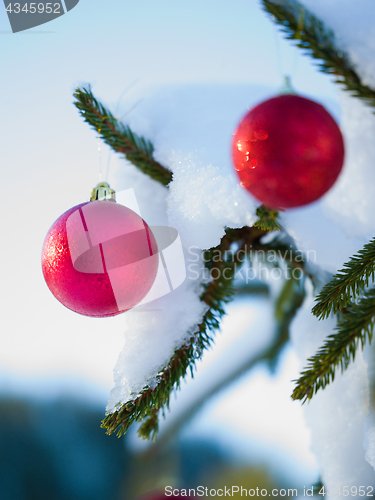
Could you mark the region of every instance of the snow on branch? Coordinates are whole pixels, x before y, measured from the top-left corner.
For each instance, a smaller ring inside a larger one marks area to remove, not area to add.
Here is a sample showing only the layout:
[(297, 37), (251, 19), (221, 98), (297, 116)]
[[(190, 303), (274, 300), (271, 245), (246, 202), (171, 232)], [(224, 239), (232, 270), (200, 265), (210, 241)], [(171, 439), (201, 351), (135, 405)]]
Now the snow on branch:
[(351, 305), (338, 322), (335, 334), (329, 336), (325, 343), (314, 356), (308, 359), (308, 366), (306, 370), (302, 372), (301, 376), (297, 381), (297, 385), (293, 391), (292, 398), (305, 401), (312, 398), (315, 393), (320, 389), (324, 389), (328, 384), (334, 380), (336, 367), (341, 366), (342, 373), (348, 367), (351, 361), (355, 359), (356, 351), (360, 343), (363, 350), (367, 337), (370, 343), (371, 343), (375, 320), (375, 289), (373, 288), (364, 293), (358, 304)]
[(375, 237), (368, 243), (344, 265), (344, 269), (340, 270), (323, 288), (316, 298), (317, 303), (312, 310), (313, 314), (320, 319), (324, 319), (328, 317), (332, 311), (336, 313), (349, 305), (352, 299), (356, 299), (363, 290), (369, 286), (370, 278), (373, 283), (375, 274)]
[[(239, 378), (259, 364), (263, 362), (267, 363), (271, 370), (275, 368), (281, 352), (289, 340), (289, 331), (290, 325), (296, 313), (303, 303), (305, 296), (305, 290), (299, 279), (296, 279), (291, 273), (291, 278), (285, 280), (281, 290), (274, 304), (274, 313), (276, 321), (276, 327), (273, 341), (262, 351), (254, 355), (244, 363), (239, 363), (233, 371), (223, 379), (219, 377), (217, 381), (200, 394), (188, 408), (180, 414), (178, 418), (169, 425), (167, 430), (162, 435), (158, 442), (159, 449), (166, 446), (175, 436), (181, 427), (194, 416), (197, 411), (211, 398)], [(236, 286), (236, 294), (241, 293), (241, 289)], [(287, 265), (292, 266), (292, 264), (285, 261)]]
[[(343, 270), (339, 271), (323, 288), (316, 298), (317, 303), (311, 311), (320, 319), (327, 319), (331, 313), (342, 313), (336, 328), (337, 332), (329, 337), (326, 342), (313, 357), (308, 359), (308, 367), (302, 372), (291, 398), (305, 401), (312, 398), (317, 391), (324, 388), (334, 380), (336, 368), (340, 365), (343, 372), (355, 357), (356, 350), (361, 342), (362, 349), (367, 337), (371, 341), (375, 320), (375, 289), (365, 290), (374, 279), (375, 267), (375, 237), (346, 263)], [(264, 10), (271, 14), (275, 22), (280, 25), (287, 38), (297, 40), (297, 46), (305, 50), (314, 58), (320, 60), (320, 71), (336, 76), (335, 82), (341, 84), (352, 96), (364, 100), (366, 104), (375, 107), (375, 90), (363, 84), (347, 54), (336, 46), (334, 33), (326, 27), (322, 21), (315, 16), (296, 0), (262, 0)], [(357, 299), (357, 304), (352, 303)]]
[[(181, 379), (190, 371), (192, 376), (197, 357), (196, 352), (200, 356), (203, 351), (209, 347), (212, 341), (212, 333), (219, 328), (221, 318), (224, 313), (223, 305), (231, 299), (234, 293), (232, 285), (236, 270), (242, 262), (241, 255), (266, 234), (262, 229), (244, 227), (240, 229), (228, 229), (219, 246), (205, 252), (205, 265), (209, 268), (213, 265), (220, 271), (214, 279), (206, 285), (200, 299), (208, 305), (208, 309), (197, 329), (188, 342), (177, 349), (167, 365), (158, 373), (156, 387), (145, 386), (134, 400), (130, 400), (112, 413), (107, 414), (101, 426), (107, 429), (107, 435), (116, 432), (119, 437), (129, 429), (132, 423), (147, 419), (139, 429), (139, 436), (148, 439), (156, 436), (158, 423), (156, 412), (165, 406), (169, 408), (170, 392), (180, 386)], [(238, 249), (234, 257), (229, 251), (232, 243), (237, 243)], [(213, 262), (212, 257), (219, 254), (223, 256), (222, 260)]]
[[(343, 372), (349, 365), (351, 360), (355, 360), (355, 354), (359, 344), (363, 347), (367, 338), (371, 342), (375, 319), (375, 289), (366, 290), (371, 282), (374, 282), (375, 268), (375, 237), (344, 265), (344, 269), (340, 270), (323, 288), (316, 298), (317, 303), (312, 310), (313, 314), (320, 319), (326, 319), (332, 313), (342, 313), (336, 328), (337, 332), (329, 337), (326, 342), (313, 357), (308, 359), (308, 366), (302, 373), (292, 394), (292, 398), (302, 400), (311, 399), (319, 389), (323, 389), (334, 380), (336, 368), (340, 365)], [(357, 303), (352, 302), (357, 299)]]
[[(237, 269), (243, 262), (238, 256), (252, 248), (269, 231), (282, 229), (277, 220), (278, 212), (260, 206), (256, 214), (260, 217), (253, 228), (245, 227), (238, 229), (227, 229), (218, 247), (205, 251), (205, 265), (209, 270), (213, 265), (221, 270), (217, 278), (206, 284), (200, 300), (209, 306), (195, 332), (186, 343), (176, 350), (166, 366), (158, 373), (156, 386), (151, 387), (146, 385), (136, 396), (107, 414), (101, 425), (109, 434), (116, 432), (119, 437), (126, 432), (134, 422), (144, 421), (139, 430), (139, 435), (145, 439), (155, 438), (158, 430), (158, 411), (169, 406), (170, 392), (180, 386), (181, 379), (190, 371), (192, 375), (197, 353), (201, 353), (210, 346), (212, 339), (211, 334), (220, 326), (220, 319), (224, 312), (223, 305), (230, 300), (233, 294), (232, 283)], [(153, 144), (132, 132), (130, 128), (117, 120), (94, 96), (89, 86), (88, 88), (77, 88), (74, 94), (75, 104), (84, 120), (89, 123), (112, 149), (125, 155), (127, 159), (143, 172), (166, 187), (172, 181), (172, 173), (153, 159)], [(233, 243), (237, 243), (237, 253), (226, 260), (224, 255), (230, 255), (229, 249)], [(220, 262), (211, 258), (219, 251), (224, 256)]]
[(303, 5), (296, 0), (262, 0), (264, 10), (273, 16), (274, 21), (282, 27), (282, 31), (287, 34), (286, 38), (298, 40), (297, 46), (306, 50), (311, 57), (320, 60), (319, 66), (321, 71), (330, 74), (335, 75), (335, 82), (343, 85), (345, 89), (351, 93), (351, 95), (362, 99), (370, 106), (375, 107), (375, 90), (363, 84), (347, 54), (338, 48), (335, 43), (335, 38), (333, 32), (326, 27), (323, 22), (306, 9)]

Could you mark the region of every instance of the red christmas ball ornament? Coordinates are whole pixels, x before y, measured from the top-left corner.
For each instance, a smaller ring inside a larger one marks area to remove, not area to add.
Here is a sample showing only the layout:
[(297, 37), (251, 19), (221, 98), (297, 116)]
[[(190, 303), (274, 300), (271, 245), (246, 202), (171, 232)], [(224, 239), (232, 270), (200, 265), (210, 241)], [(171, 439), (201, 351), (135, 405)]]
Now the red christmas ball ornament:
[(311, 100), (292, 94), (286, 94), (267, 100), (256, 106), (245, 115), (234, 134), (232, 149), (234, 166), (242, 185), (256, 198), (270, 208), (290, 208), (306, 205), (317, 200), (328, 191), (335, 182), (343, 166), (344, 154), (343, 138), (337, 124), (323, 106)]
[(135, 307), (147, 294), (153, 285), (157, 272), (159, 259), (157, 244), (153, 234), (144, 220), (132, 210), (117, 203), (114, 199), (114, 192), (107, 183), (100, 183), (93, 191), (92, 201), (75, 206), (59, 217), (51, 227), (45, 239), (42, 254), (42, 269), (45, 280), (52, 294), (67, 308), (82, 315), (93, 317), (103, 317), (114, 316)]

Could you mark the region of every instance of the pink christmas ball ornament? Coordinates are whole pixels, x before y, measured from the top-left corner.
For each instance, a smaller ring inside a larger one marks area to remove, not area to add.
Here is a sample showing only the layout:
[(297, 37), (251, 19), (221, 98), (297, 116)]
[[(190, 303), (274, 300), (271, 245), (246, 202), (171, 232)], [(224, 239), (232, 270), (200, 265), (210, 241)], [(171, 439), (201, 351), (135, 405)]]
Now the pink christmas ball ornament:
[(144, 220), (132, 210), (117, 203), (113, 200), (100, 200), (81, 204), (72, 208), (59, 217), (51, 227), (45, 239), (42, 254), (42, 269), (45, 280), (52, 294), (67, 308), (82, 315), (93, 317), (105, 317), (114, 316), (135, 307), (149, 292), (156, 278), (159, 260), (157, 244), (152, 232)]

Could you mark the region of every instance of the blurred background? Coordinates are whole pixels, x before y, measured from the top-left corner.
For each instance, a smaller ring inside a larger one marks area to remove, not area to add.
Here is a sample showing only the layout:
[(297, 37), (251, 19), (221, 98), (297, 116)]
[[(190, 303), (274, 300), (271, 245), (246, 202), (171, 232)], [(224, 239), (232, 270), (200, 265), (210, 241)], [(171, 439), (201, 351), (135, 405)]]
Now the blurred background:
[[(117, 1), (81, 0), (73, 10), (50, 23), (13, 35), (4, 8), (0, 7), (1, 156), (3, 190), (2, 205), (2, 256), (0, 376), (0, 499), (12, 500), (134, 499), (167, 486), (194, 488), (200, 485), (216, 488), (238, 484), (246, 488), (306, 488), (319, 481), (319, 468), (310, 448), (310, 435), (300, 404), (291, 402), (292, 382), (301, 367), (291, 347), (287, 344), (272, 370), (264, 363), (233, 378), (235, 361), (264, 339), (269, 339), (277, 325), (273, 290), (260, 281), (230, 304), (214, 349), (199, 361), (195, 380), (188, 379), (172, 404), (156, 445), (138, 440), (135, 428), (125, 438), (107, 437), (100, 425), (113, 383), (113, 369), (123, 343), (122, 315), (102, 321), (79, 316), (59, 305), (45, 285), (40, 268), (40, 252), (45, 235), (54, 220), (69, 208), (86, 200), (98, 180), (99, 156), (96, 135), (81, 119), (72, 103), (75, 85), (91, 83), (95, 94), (114, 110), (120, 100), (126, 109), (127, 91), (166, 85), (231, 84), (273, 87), (277, 91), (284, 74), (291, 74), (294, 86), (304, 94), (320, 97), (339, 110), (335, 89), (329, 77), (318, 72), (312, 61), (283, 39), (256, 0), (214, 1), (179, 3), (167, 0)], [(111, 162), (110, 184), (115, 188), (122, 162), (102, 145), (102, 163)], [(206, 402), (191, 413), (187, 412), (198, 398)], [(230, 356), (231, 366), (224, 365)]]

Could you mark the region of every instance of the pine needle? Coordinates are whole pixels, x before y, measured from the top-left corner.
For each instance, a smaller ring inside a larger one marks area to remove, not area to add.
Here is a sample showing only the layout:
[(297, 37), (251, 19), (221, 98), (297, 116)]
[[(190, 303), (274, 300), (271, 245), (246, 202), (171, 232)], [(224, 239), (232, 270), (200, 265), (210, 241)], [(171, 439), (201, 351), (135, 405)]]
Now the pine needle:
[(154, 160), (153, 155), (153, 146), (151, 142), (143, 138), (136, 135), (130, 128), (119, 121), (100, 103), (94, 97), (90, 87), (86, 88), (77, 88), (73, 95), (77, 100), (73, 103), (79, 110), (82, 117), (88, 123), (96, 130), (105, 143), (115, 151), (124, 154), (127, 160), (131, 162), (143, 172), (155, 180), (166, 186), (172, 181), (172, 172)]
[(344, 264), (344, 269), (340, 270), (322, 289), (316, 299), (317, 303), (312, 310), (313, 314), (320, 319), (324, 319), (328, 317), (332, 311), (336, 314), (340, 310), (348, 306), (352, 300), (357, 298), (364, 289), (369, 286), (370, 280), (374, 282), (375, 266), (375, 237), (370, 242), (364, 245), (364, 248), (351, 258), (348, 262)]
[(307, 51), (310, 56), (316, 59), (320, 60), (319, 69), (323, 72), (331, 75), (335, 75), (335, 82), (341, 84), (350, 94), (363, 100), (370, 106), (375, 107), (375, 90), (362, 83), (349, 56), (336, 45), (333, 32), (326, 27), (323, 22), (306, 9), (303, 5), (296, 0), (262, 0), (264, 10), (273, 16), (274, 21), (282, 27), (282, 31), (286, 34), (286, 38), (298, 40), (297, 46)]
[[(243, 252), (248, 254), (254, 249), (264, 247), (266, 252), (272, 250), (275, 242), (265, 246), (260, 244), (260, 240), (268, 231), (281, 230), (278, 220), (278, 212), (262, 206), (256, 211), (259, 219), (253, 228), (245, 227), (238, 229), (228, 229), (219, 246), (205, 252), (205, 265), (210, 270), (213, 266), (220, 269), (219, 276), (206, 285), (201, 300), (207, 304), (208, 308), (194, 335), (182, 346), (176, 350), (167, 365), (161, 369), (157, 377), (157, 384), (151, 388), (147, 385), (136, 395), (123, 404), (119, 404), (114, 412), (107, 414), (102, 423), (108, 434), (116, 433), (120, 437), (136, 422), (142, 422), (138, 432), (143, 439), (155, 439), (158, 429), (158, 413), (168, 408), (172, 391), (179, 387), (182, 379), (189, 373), (193, 374), (197, 353), (201, 353), (212, 345), (214, 332), (219, 328), (221, 318), (224, 313), (224, 304), (231, 300), (234, 293), (232, 285), (236, 271), (243, 262)], [(89, 123), (112, 149), (125, 155), (127, 159), (147, 175), (167, 187), (172, 179), (172, 173), (153, 159), (153, 147), (150, 142), (132, 132), (129, 127), (119, 122), (93, 95), (90, 88), (77, 89), (74, 95), (76, 99), (75, 105), (79, 110), (85, 121)], [(270, 359), (275, 359), (288, 335), (288, 326), (294, 310), (301, 304), (297, 301), (290, 311), (286, 308), (286, 317), (281, 321), (282, 329), (281, 342), (270, 355)], [(303, 268), (303, 262), (297, 262), (297, 259), (290, 257), (292, 266)], [(218, 250), (221, 256), (229, 255), (228, 260), (224, 257), (221, 261), (213, 260)], [(237, 251), (234, 256), (230, 251), (233, 243), (237, 243)], [(281, 244), (286, 256), (290, 249), (285, 250)], [(288, 291), (293, 289), (287, 286)]]
[(278, 210), (270, 209), (263, 205), (257, 208), (256, 215), (260, 218), (255, 222), (254, 227), (257, 227), (263, 230), (273, 232), (271, 231), (281, 230), (282, 228), (278, 221)]
[(340, 366), (342, 372), (347, 369), (351, 361), (354, 361), (357, 348), (361, 345), (362, 350), (367, 340), (371, 343), (375, 320), (375, 288), (365, 292), (363, 296), (358, 303), (351, 305), (338, 322), (335, 334), (329, 336), (325, 343), (314, 356), (308, 359), (308, 367), (302, 372), (292, 395), (292, 399), (305, 401), (312, 398), (315, 393), (320, 389), (324, 389), (328, 384), (334, 380), (336, 369)]
[[(200, 353), (209, 348), (213, 340), (213, 333), (219, 328), (220, 320), (224, 313), (224, 304), (228, 302), (234, 294), (232, 283), (237, 269), (242, 262), (242, 253), (250, 248), (254, 242), (258, 240), (266, 233), (260, 229), (245, 227), (241, 229), (228, 229), (219, 246), (206, 251), (205, 260), (208, 270), (213, 265), (220, 270), (216, 277), (206, 287), (200, 299), (207, 304), (208, 309), (198, 327), (196, 332), (185, 345), (176, 350), (170, 361), (158, 374), (156, 387), (152, 388), (145, 386), (135, 398), (119, 406), (115, 412), (107, 414), (102, 423), (102, 427), (107, 429), (107, 434), (117, 433), (118, 437), (126, 433), (133, 423), (147, 419), (139, 431), (142, 438), (149, 439), (154, 437), (157, 429), (156, 410), (169, 406), (170, 395), (172, 391), (180, 386), (181, 380), (189, 371), (192, 375), (196, 360), (196, 352)], [(239, 243), (239, 247), (234, 257), (229, 252), (231, 245), (235, 242)], [(227, 254), (228, 258), (213, 262), (212, 257), (219, 254), (223, 256)]]

